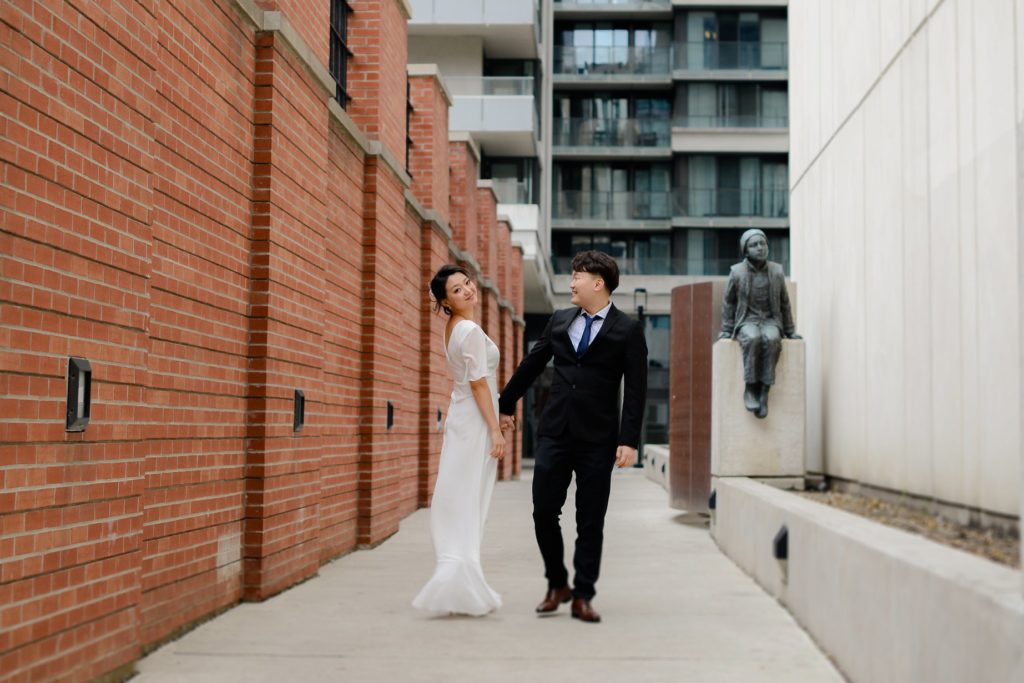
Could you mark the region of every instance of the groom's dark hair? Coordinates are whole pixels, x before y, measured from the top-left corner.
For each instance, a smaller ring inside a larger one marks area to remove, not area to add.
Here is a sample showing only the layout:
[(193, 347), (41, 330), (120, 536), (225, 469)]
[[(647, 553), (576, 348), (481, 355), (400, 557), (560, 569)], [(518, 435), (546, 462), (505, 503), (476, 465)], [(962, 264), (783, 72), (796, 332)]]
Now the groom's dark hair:
[(609, 293), (613, 292), (619, 284), (619, 269), (617, 263), (611, 256), (603, 252), (591, 250), (577, 253), (574, 257), (571, 266), (573, 272), (586, 272), (602, 278)]

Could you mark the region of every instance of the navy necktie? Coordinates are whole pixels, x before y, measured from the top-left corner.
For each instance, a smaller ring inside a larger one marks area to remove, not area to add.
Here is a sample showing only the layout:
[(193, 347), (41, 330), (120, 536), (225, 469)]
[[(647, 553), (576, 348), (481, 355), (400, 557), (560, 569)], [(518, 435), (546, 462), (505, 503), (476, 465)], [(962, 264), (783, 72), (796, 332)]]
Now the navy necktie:
[(578, 357), (581, 357), (587, 350), (590, 344), (590, 341), (592, 325), (597, 316), (590, 317), (587, 313), (583, 313), (583, 315), (585, 322), (583, 333), (576, 351)]

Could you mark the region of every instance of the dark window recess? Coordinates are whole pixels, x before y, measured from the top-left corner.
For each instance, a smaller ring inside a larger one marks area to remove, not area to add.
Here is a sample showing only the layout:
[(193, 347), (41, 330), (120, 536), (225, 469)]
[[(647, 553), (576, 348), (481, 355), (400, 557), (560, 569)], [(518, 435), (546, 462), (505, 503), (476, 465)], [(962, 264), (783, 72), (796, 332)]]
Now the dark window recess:
[(66, 431), (73, 432), (85, 431), (91, 416), (91, 378), (92, 372), (91, 365), (87, 359), (69, 357), (68, 374), (66, 418)]
[(350, 99), (347, 88), (347, 68), (348, 60), (352, 53), (347, 44), (347, 33), (348, 21), (351, 9), (346, 0), (331, 0), (330, 59), (330, 72), (337, 85), (336, 99), (344, 110)]
[(410, 160), (411, 150), (413, 146), (413, 141), (411, 135), (411, 121), (414, 110), (411, 98), (411, 85), (407, 78), (407, 97), (406, 128), (407, 132), (406, 139), (406, 154), (405, 165), (406, 171), (411, 177)]
[(294, 390), (293, 420), (293, 431), (298, 432), (302, 430), (305, 420), (305, 396), (303, 390)]

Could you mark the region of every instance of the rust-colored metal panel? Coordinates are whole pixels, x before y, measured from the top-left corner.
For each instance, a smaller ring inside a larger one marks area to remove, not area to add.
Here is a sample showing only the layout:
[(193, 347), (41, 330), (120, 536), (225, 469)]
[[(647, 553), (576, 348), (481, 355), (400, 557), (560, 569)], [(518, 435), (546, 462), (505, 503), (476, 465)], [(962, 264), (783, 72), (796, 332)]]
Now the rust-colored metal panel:
[(721, 302), (724, 291), (725, 278), (676, 287), (672, 293), (672, 325), (670, 375), (670, 497), (672, 507), (690, 512), (706, 512), (710, 489), (711, 351), (721, 326)]

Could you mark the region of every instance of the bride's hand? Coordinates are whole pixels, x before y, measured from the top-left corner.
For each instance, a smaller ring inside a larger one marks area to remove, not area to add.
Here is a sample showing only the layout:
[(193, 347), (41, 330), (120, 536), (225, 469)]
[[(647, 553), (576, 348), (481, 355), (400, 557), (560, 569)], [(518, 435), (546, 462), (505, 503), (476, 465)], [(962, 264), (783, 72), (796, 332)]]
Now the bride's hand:
[(503, 433), (499, 428), (491, 431), (492, 441), (492, 448), (490, 454), (491, 457), (500, 460), (505, 454), (506, 441)]

